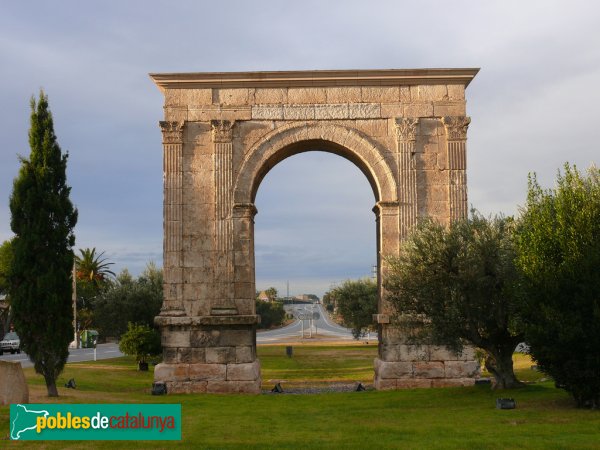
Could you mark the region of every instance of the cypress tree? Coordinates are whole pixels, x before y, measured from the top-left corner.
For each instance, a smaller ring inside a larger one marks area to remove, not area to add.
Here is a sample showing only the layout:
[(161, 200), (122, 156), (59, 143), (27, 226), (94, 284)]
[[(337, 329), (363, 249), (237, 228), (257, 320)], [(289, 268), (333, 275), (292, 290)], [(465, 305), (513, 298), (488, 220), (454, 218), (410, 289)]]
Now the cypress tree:
[(69, 343), (73, 340), (72, 284), (73, 248), (75, 239), (73, 229), (77, 221), (77, 212), (69, 198), (70, 188), (66, 182), (66, 170), (68, 155), (61, 152), (53, 127), (52, 115), (49, 109), (47, 96), (41, 90), (38, 102), (31, 98), (31, 121), (29, 133), (30, 154), (28, 159), (21, 157), (21, 168), (13, 183), (13, 191), (10, 199), (11, 227), (15, 235), (13, 242), (13, 262), (11, 270), (11, 299), (16, 330), (20, 337), (22, 347), (34, 364), (35, 370), (44, 376), (49, 396), (58, 396), (56, 381), (67, 360)]

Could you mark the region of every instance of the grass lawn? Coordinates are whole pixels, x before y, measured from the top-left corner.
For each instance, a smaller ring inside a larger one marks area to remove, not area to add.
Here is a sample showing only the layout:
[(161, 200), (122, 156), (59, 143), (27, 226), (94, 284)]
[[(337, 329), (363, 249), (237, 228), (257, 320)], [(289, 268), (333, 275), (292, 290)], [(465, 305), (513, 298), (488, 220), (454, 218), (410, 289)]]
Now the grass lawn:
[[(283, 448), (419, 448), (494, 449), (498, 448), (547, 449), (600, 448), (600, 411), (577, 410), (567, 394), (554, 388), (552, 381), (540, 381), (544, 375), (530, 369), (531, 361), (524, 355), (516, 355), (515, 362), (519, 378), (531, 382), (526, 388), (501, 393), (491, 391), (488, 386), (379, 392), (375, 391), (302, 395), (200, 395), (194, 396), (178, 395), (155, 397), (149, 396), (152, 374), (136, 372), (133, 360), (126, 358), (68, 365), (59, 381), (62, 386), (71, 376), (77, 380), (78, 390), (60, 388), (61, 398), (47, 399), (42, 378), (29, 369), (25, 370), (30, 386), (32, 403), (182, 403), (183, 440), (179, 442), (40, 442), (1, 441), (0, 448), (172, 448), (242, 448), (246, 449)], [(376, 347), (363, 345), (333, 346), (294, 346), (294, 358), (287, 359), (284, 346), (266, 346), (258, 348), (265, 389), (281, 379), (283, 387), (310, 383), (368, 381), (372, 379), (372, 361), (376, 352)], [(513, 397), (517, 402), (516, 410), (496, 410), (495, 399), (500, 396)], [(0, 436), (7, 436), (9, 427), (9, 407), (0, 407)]]

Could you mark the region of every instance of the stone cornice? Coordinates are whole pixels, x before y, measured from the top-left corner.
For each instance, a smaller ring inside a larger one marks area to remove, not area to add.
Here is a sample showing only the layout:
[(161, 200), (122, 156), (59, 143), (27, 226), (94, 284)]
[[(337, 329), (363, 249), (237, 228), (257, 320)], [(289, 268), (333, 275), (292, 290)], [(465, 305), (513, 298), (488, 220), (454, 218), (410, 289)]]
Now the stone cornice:
[(456, 68), (452, 69), (395, 69), (373, 70), (332, 70), (298, 71), (242, 72), (211, 72), (189, 73), (151, 73), (150, 77), (162, 92), (166, 89), (195, 88), (290, 87), (331, 87), (354, 86), (379, 86), (433, 84), (459, 84), (467, 86), (478, 72), (479, 68)]

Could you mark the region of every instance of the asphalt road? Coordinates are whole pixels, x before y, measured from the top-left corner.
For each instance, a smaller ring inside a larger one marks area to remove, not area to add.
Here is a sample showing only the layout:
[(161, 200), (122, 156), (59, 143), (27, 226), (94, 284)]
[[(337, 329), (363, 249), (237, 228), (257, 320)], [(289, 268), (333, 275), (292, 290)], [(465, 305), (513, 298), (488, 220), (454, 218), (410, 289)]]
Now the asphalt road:
[[(304, 320), (304, 338), (324, 336), (341, 340), (354, 340), (351, 330), (336, 324), (331, 319), (323, 306), (319, 304), (310, 304), (306, 305), (286, 305), (286, 311), (293, 313), (296, 318), (303, 315), (315, 312), (319, 314), (319, 319), (313, 321), (311, 326), (308, 320)], [(278, 342), (291, 339), (301, 339), (303, 327), (301, 320), (297, 319), (296, 321), (285, 327), (267, 331), (261, 331), (257, 332), (257, 343), (267, 343)], [(363, 340), (377, 339), (376, 335), (372, 334)]]
[[(305, 314), (319, 313), (320, 318), (312, 321), (312, 327), (308, 320), (302, 321), (298, 319), (289, 325), (275, 330), (257, 332), (257, 343), (271, 343), (302, 339), (303, 323), (304, 321), (304, 338), (324, 337), (350, 341), (354, 339), (350, 329), (340, 326), (333, 322), (321, 304), (310, 304), (308, 305), (287, 305), (285, 309), (296, 317)], [(118, 348), (118, 344), (111, 343), (107, 344), (98, 344), (96, 352), (96, 359), (100, 360), (123, 356)], [(94, 349), (71, 349), (67, 363), (90, 361), (94, 360)], [(0, 360), (13, 361), (19, 361), (24, 368), (33, 366), (26, 354), (16, 354), (4, 353), (0, 358)], [(377, 340), (376, 334), (372, 334), (360, 340)]]
[[(124, 356), (118, 349), (118, 344), (110, 343), (108, 344), (98, 344), (96, 351), (96, 357), (98, 360)], [(94, 361), (94, 349), (86, 349), (71, 349), (67, 363), (89, 361)], [(12, 361), (19, 361), (24, 368), (33, 366), (27, 355), (23, 353), (17, 354), (4, 353), (0, 358), (1, 360)]]

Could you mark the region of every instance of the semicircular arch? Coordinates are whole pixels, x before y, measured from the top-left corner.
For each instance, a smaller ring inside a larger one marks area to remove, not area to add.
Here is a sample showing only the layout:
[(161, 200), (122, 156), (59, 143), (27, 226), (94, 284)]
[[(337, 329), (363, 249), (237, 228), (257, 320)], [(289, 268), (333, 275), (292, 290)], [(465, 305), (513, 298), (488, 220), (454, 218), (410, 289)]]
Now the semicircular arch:
[(397, 186), (390, 163), (384, 157), (385, 153), (379, 149), (378, 145), (356, 130), (340, 125), (317, 123), (302, 123), (288, 126), (274, 130), (263, 137), (249, 149), (241, 165), (235, 181), (233, 199), (235, 204), (245, 204), (254, 202), (259, 185), (270, 169), (283, 160), (298, 153), (314, 150), (320, 150), (340, 155), (355, 164), (366, 176), (372, 188), (376, 201), (389, 202), (397, 202)]

